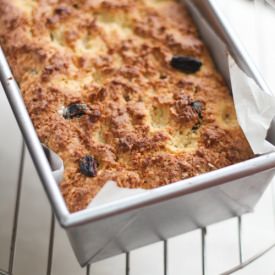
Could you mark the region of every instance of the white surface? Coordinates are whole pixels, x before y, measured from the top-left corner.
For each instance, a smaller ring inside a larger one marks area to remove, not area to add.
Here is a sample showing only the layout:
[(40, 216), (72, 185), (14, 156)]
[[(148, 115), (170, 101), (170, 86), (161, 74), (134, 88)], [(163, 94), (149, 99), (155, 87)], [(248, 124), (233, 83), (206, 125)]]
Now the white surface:
[[(47, 254), (50, 223), (50, 207), (29, 157), (27, 157), (26, 166), (24, 170), (24, 177), (18, 229), (18, 238), (16, 248), (14, 275), (38, 275), (46, 274)], [(8, 269), (9, 244), (11, 233), (12, 216), (15, 199), (15, 184), (16, 174), (9, 171), (17, 171), (20, 146), (20, 135), (6, 101), (2, 91), (0, 90), (0, 208), (0, 269)], [(251, 55), (264, 71), (270, 85), (275, 88), (275, 77), (273, 80), (270, 60), (274, 54), (274, 43), (262, 32), (260, 33), (261, 39), (255, 36), (256, 23), (254, 15), (248, 0), (219, 0), (223, 9), (226, 13)], [(238, 264), (237, 243), (237, 222), (235, 218), (209, 227), (207, 237), (207, 274), (218, 274)], [(249, 214), (244, 217), (243, 227), (244, 245), (244, 258), (246, 259), (272, 243), (275, 239), (272, 205), (272, 195), (271, 188), (269, 188), (258, 205), (254, 214)], [(169, 275), (178, 275), (183, 274), (192, 275), (201, 274), (201, 236), (199, 230), (169, 240)], [(162, 242), (152, 246), (140, 249), (131, 253), (131, 275), (158, 275), (163, 274), (163, 267)], [(53, 275), (84, 275), (86, 271), (78, 266), (63, 230), (57, 226), (54, 246)], [(92, 275), (124, 275), (125, 256), (121, 255), (94, 265), (91, 270)], [(274, 258), (275, 251), (271, 251), (268, 255), (236, 274), (241, 275), (261, 274), (268, 275), (274, 274), (275, 270)], [(264, 22), (273, 22), (273, 14), (268, 12), (261, 16), (259, 22), (267, 32), (274, 30)], [(260, 53), (266, 53), (269, 58), (258, 58)], [(261, 51), (256, 46), (254, 39), (258, 41)]]

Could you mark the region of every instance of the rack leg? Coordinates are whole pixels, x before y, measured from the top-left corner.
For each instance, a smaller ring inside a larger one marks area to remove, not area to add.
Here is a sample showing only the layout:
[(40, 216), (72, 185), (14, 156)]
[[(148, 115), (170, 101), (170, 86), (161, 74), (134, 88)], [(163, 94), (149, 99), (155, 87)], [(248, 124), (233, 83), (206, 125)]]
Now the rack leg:
[(50, 234), (49, 243), (48, 254), (47, 271), (46, 275), (51, 275), (52, 271), (52, 267), (53, 251), (54, 242), (55, 224), (55, 219), (53, 211), (52, 210), (51, 219)]
[(90, 275), (90, 269), (91, 265), (89, 263), (86, 268), (86, 275)]
[(22, 183), (23, 172), (24, 168), (25, 152), (25, 145), (23, 140), (22, 138), (21, 152), (20, 159), (18, 176), (17, 181), (16, 197), (14, 214), (13, 219), (12, 235), (11, 240), (10, 249), (9, 266), (8, 273), (12, 275), (13, 270), (14, 262), (15, 251), (17, 235), (18, 218), (19, 214), (20, 204), (21, 195)]
[(243, 257), (242, 253), (243, 249), (242, 244), (242, 218), (240, 215), (238, 218), (238, 242), (239, 258), (239, 263), (242, 264), (243, 262)]
[(126, 252), (126, 275), (130, 275), (130, 252)]
[(206, 275), (206, 236), (207, 232), (206, 228), (202, 228), (201, 231), (201, 239), (202, 255), (202, 275)]
[(273, 181), (272, 180), (271, 193), (272, 198), (273, 214), (273, 227), (275, 230), (275, 182)]
[(168, 240), (164, 240), (164, 275), (168, 275)]

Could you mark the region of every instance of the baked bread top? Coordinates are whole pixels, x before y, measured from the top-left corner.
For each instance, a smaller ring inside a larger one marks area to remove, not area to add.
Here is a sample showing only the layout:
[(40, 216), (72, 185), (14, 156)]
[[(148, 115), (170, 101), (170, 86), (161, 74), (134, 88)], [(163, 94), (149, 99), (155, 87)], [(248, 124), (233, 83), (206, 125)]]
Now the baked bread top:
[(115, 180), (119, 186), (132, 188), (139, 187), (148, 189), (174, 182), (251, 158), (253, 154), (237, 122), (232, 97), (222, 78), (217, 71), (187, 11), (178, 1), (170, 0), (12, 0), (0, 0), (0, 42), (7, 56), (15, 77), (19, 84), (29, 113), (41, 141), (58, 154), (63, 159), (65, 167), (64, 179), (60, 185), (70, 212), (84, 209), (108, 179)]

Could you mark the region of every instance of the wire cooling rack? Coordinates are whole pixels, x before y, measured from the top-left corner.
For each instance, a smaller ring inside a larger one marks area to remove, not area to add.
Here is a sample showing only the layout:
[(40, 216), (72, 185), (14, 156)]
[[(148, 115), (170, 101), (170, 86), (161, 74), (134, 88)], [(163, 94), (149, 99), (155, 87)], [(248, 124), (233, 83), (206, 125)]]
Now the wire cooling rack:
[[(13, 220), (10, 245), (8, 270), (5, 271), (0, 268), (0, 275), (14, 275), (14, 261), (18, 227), (18, 220), (20, 209), (20, 205), (22, 185), (23, 169), (24, 171), (26, 147), (22, 141), (18, 173), (16, 187), (16, 197), (14, 211), (11, 215), (13, 215)], [(232, 274), (246, 267), (258, 259), (262, 257), (275, 247), (275, 243), (273, 243), (264, 249), (248, 259), (244, 261), (243, 258), (243, 246), (242, 217), (237, 217), (236, 220), (237, 225), (238, 251), (237, 250), (239, 260), (239, 264), (229, 270), (225, 271), (222, 275)], [(41, 274), (52, 275), (53, 257), (53, 250), (55, 238), (55, 232), (56, 220), (52, 211), (48, 241), (47, 266), (45, 271)], [(201, 254), (199, 257), (199, 261), (201, 261), (201, 275), (207, 275), (207, 228), (201, 228)], [(169, 263), (168, 259), (170, 250), (169, 245), (169, 240), (163, 240), (163, 275), (168, 275)], [(131, 252), (125, 252), (125, 264), (124, 275), (131, 275)], [(91, 271), (91, 267), (89, 264), (86, 268), (86, 275), (93, 275)]]

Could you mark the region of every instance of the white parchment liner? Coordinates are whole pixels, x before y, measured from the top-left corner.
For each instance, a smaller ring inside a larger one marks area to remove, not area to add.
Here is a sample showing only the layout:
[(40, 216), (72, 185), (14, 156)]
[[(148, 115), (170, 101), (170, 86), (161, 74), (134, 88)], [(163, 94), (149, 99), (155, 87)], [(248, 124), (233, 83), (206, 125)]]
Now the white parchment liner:
[[(261, 90), (254, 80), (248, 77), (246, 73), (241, 70), (234, 60), (229, 54), (225, 45), (206, 22), (192, 3), (188, 1), (188, 6), (199, 29), (203, 39), (206, 43), (218, 68), (231, 88), (237, 115), (238, 121), (255, 155), (256, 154), (264, 154), (275, 150), (275, 146), (266, 140), (267, 132), (275, 115), (275, 96), (265, 91)], [(114, 181), (108, 181), (97, 195), (91, 202), (88, 207), (92, 207), (115, 201), (144, 192), (149, 192), (151, 190), (119, 188)], [(46, 153), (52, 167), (54, 176), (57, 182), (61, 182), (64, 171), (63, 161), (54, 153), (50, 150), (45, 148)]]

